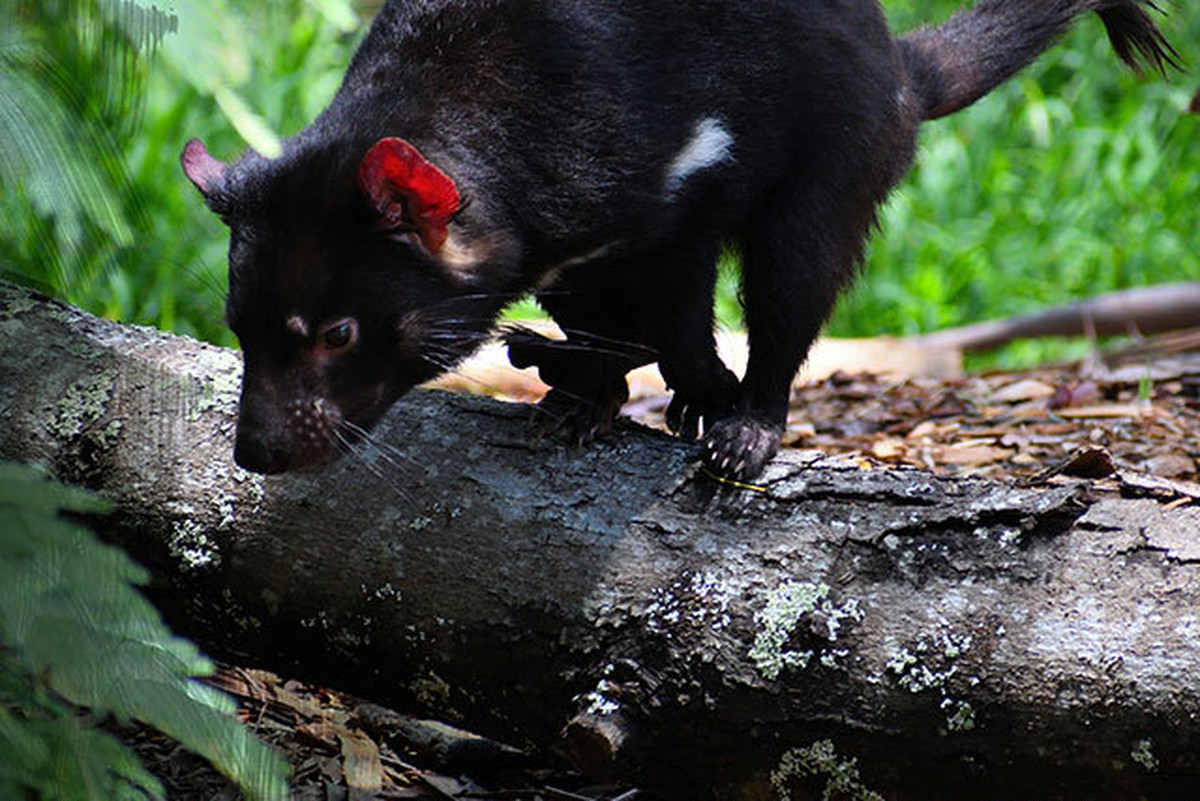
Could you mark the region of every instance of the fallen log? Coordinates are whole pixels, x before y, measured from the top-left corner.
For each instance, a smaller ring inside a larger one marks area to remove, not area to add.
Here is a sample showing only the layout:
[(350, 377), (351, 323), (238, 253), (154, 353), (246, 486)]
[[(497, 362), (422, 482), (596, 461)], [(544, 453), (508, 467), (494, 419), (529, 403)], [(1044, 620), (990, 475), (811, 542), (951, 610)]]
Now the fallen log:
[(907, 341), (913, 345), (937, 349), (956, 348), (967, 351), (991, 348), (1022, 338), (1054, 336), (1100, 336), (1130, 334), (1150, 334), (1200, 326), (1200, 282), (1184, 282), (1116, 291), (1057, 308), (1002, 320), (993, 320), (911, 337)]
[(268, 666), (453, 722), (521, 747), (562, 748), (587, 770), (630, 778), (670, 799), (859, 798), (1181, 798), (1200, 781), (1200, 512), (1192, 505), (1097, 495), (1087, 480), (1024, 488), (793, 451), (771, 465), (758, 488), (728, 487), (695, 470), (692, 445), (630, 425), (587, 450), (526, 440), (524, 408), (436, 392), (416, 392), (383, 421), (377, 440), (323, 473), (263, 478), (237, 470), (230, 457), (240, 366), (238, 354), (160, 332), (110, 323), (0, 283), (0, 458), (38, 463), (63, 480), (95, 488), (116, 502), (117, 512), (94, 525), (154, 571), (152, 595), (172, 625), (217, 656)]

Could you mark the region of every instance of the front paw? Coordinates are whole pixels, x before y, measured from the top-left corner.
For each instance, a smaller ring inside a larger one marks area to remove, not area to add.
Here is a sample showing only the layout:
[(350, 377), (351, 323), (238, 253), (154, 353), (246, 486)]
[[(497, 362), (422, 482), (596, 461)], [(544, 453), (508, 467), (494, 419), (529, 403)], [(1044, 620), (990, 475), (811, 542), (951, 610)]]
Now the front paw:
[(594, 440), (608, 435), (612, 431), (620, 409), (628, 398), (628, 387), (623, 379), (593, 399), (553, 386), (541, 401), (535, 405), (531, 422), (532, 434), (536, 440), (549, 436), (560, 430), (571, 431), (578, 445), (584, 445)]
[(703, 444), (703, 457), (705, 465), (714, 472), (722, 476), (739, 481), (749, 481), (757, 478), (770, 460), (777, 454), (781, 444), (782, 430), (781, 426), (747, 416), (726, 418), (713, 425), (706, 433)]
[(706, 387), (687, 390), (682, 389), (676, 390), (666, 411), (665, 420), (669, 429), (681, 437), (694, 440), (698, 435), (702, 419), (708, 427), (729, 414), (736, 399), (739, 386), (738, 380), (732, 372), (722, 367)]

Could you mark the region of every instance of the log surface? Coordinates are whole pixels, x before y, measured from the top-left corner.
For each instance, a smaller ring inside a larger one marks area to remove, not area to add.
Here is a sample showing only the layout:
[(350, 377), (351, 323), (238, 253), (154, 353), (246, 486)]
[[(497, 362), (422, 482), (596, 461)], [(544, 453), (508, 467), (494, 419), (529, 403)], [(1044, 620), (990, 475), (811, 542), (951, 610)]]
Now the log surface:
[(761, 492), (720, 485), (693, 467), (693, 445), (631, 425), (586, 450), (527, 440), (523, 407), (435, 392), (413, 392), (379, 426), (377, 440), (323, 473), (264, 478), (238, 470), (230, 461), (240, 367), (238, 354), (158, 332), (107, 322), (0, 283), (0, 458), (38, 463), (62, 479), (101, 490), (119, 510), (94, 525), (154, 571), (152, 594), (174, 627), (213, 653), (290, 671), (405, 708), (415, 708), (523, 747), (559, 745), (588, 770), (628, 777), (673, 799), (809, 798), (835, 786), (834, 798), (1180, 798), (1200, 787), (1200, 510), (1168, 509), (1151, 499), (1098, 498), (1085, 481), (1033, 489), (878, 466), (812, 452), (790, 452), (769, 467)]

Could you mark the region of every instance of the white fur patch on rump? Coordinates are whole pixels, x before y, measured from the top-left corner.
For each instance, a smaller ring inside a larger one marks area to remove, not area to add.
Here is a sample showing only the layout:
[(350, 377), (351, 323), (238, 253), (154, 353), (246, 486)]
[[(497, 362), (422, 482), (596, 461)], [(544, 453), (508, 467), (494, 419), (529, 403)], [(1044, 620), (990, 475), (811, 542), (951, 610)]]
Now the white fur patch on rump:
[(720, 120), (713, 118), (705, 118), (698, 121), (694, 127), (692, 136), (668, 166), (664, 182), (664, 193), (670, 200), (691, 176), (700, 171), (732, 159), (731, 150), (735, 140)]

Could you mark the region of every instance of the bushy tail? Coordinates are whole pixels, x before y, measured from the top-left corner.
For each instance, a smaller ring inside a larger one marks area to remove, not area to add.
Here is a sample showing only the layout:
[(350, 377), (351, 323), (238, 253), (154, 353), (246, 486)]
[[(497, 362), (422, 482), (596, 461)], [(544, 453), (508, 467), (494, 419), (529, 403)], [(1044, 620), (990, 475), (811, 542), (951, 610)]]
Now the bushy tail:
[(981, 0), (975, 7), (958, 13), (938, 27), (915, 30), (899, 40), (917, 99), (923, 104), (923, 119), (936, 119), (968, 106), (1029, 64), (1068, 30), (1076, 17), (1088, 12), (1096, 12), (1104, 24), (1117, 55), (1133, 69), (1140, 72), (1142, 62), (1163, 73), (1168, 66), (1177, 66), (1177, 55), (1153, 21), (1148, 11), (1159, 11), (1153, 0)]

